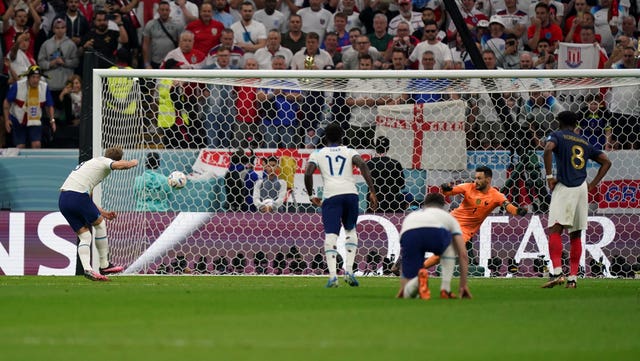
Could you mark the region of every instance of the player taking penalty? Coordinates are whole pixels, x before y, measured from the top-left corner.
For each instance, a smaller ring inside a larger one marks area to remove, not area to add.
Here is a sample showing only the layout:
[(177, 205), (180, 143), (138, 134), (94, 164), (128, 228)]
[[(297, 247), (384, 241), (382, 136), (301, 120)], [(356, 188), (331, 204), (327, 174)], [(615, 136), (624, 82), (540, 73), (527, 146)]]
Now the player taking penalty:
[[(112, 220), (117, 216), (115, 212), (103, 210), (92, 201), (91, 196), (93, 189), (114, 170), (128, 169), (138, 165), (138, 160), (122, 160), (123, 152), (121, 148), (107, 148), (104, 156), (96, 157), (77, 166), (69, 175), (60, 189), (59, 204), (60, 211), (79, 238), (78, 255), (84, 270), (84, 276), (93, 281), (110, 281), (105, 275), (122, 272), (123, 268), (110, 263), (108, 259), (109, 248), (108, 250), (107, 232), (105, 219)], [(99, 255), (100, 264), (99, 273), (94, 271), (91, 265), (90, 259), (92, 236), (90, 230), (91, 225), (95, 228), (95, 242)]]
[(468, 258), (465, 247), (460, 226), (454, 217), (443, 209), (446, 203), (443, 195), (439, 193), (430, 193), (425, 198), (423, 209), (408, 214), (403, 222), (400, 237), (402, 265), (401, 269), (399, 298), (414, 298), (419, 297), (426, 300), (430, 299), (430, 291), (428, 285), (428, 270), (422, 267), (425, 252), (431, 252), (441, 257), (442, 261), (442, 287), (446, 293), (447, 298), (456, 298), (450, 290), (450, 286), (456, 261), (456, 254), (459, 258), (460, 274), (459, 296), (464, 299), (472, 297), (467, 285), (468, 265)]
[[(493, 210), (498, 207), (504, 208), (509, 214), (523, 216), (527, 214), (527, 208), (518, 207), (509, 202), (504, 195), (491, 185), (492, 179), (492, 170), (486, 166), (481, 166), (475, 169), (475, 178), (473, 183), (466, 183), (457, 185), (445, 184), (441, 185), (441, 189), (445, 196), (456, 195), (462, 194), (465, 197), (459, 207), (451, 211), (451, 215), (459, 222), (462, 232), (462, 237), (465, 243), (470, 241), (473, 236), (477, 233), (482, 223)], [(428, 258), (424, 263), (424, 268), (429, 268), (436, 265), (440, 262), (440, 257), (436, 255)], [(441, 292), (441, 297), (447, 297), (446, 292)]]
[[(574, 133), (578, 123), (578, 116), (574, 113), (567, 110), (558, 114), (559, 130), (552, 133), (546, 140), (543, 156), (547, 182), (552, 194), (548, 217), (549, 237), (549, 252), (553, 267), (549, 281), (543, 284), (542, 288), (550, 288), (564, 283), (565, 279), (562, 272), (562, 233), (565, 228), (569, 231), (570, 245), (570, 271), (566, 288), (576, 288), (577, 277), (582, 250), (581, 232), (587, 228), (588, 206), (588, 191), (593, 190), (603, 178), (611, 167), (611, 163), (606, 154), (592, 146), (585, 137)], [(589, 159), (597, 162), (600, 166), (594, 178), (587, 184), (586, 180), (587, 174), (586, 164)], [(553, 176), (553, 156), (555, 156), (557, 174)]]

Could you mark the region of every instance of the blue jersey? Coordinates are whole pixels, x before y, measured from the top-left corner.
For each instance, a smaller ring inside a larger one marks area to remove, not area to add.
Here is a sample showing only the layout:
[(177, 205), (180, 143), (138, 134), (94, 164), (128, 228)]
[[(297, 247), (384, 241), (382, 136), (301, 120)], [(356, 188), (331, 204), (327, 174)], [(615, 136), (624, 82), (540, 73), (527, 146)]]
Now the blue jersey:
[(556, 178), (559, 182), (568, 187), (575, 187), (581, 185), (585, 180), (587, 176), (587, 159), (595, 160), (603, 151), (595, 148), (587, 141), (585, 137), (576, 134), (570, 130), (561, 130), (552, 133), (547, 139), (548, 142), (554, 142), (556, 146), (553, 151), (555, 157), (557, 172)]

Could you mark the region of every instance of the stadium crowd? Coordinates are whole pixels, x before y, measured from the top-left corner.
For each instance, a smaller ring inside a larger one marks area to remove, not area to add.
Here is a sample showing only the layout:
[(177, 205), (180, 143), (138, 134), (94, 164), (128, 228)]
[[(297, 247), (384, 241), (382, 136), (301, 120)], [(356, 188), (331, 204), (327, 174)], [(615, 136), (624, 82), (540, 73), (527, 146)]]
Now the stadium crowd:
[[(173, 0), (0, 0), (3, 68), (0, 101), (32, 66), (38, 65), (53, 100), (55, 123), (49, 114), (42, 114), (42, 146), (54, 148), (77, 147), (82, 95), (80, 84), (85, 52), (94, 51), (98, 57), (97, 67), (161, 69), (396, 69), (471, 69), (475, 67), (442, 0)], [(397, 97), (366, 93), (328, 94), (295, 90), (296, 83), (286, 92), (237, 86), (170, 84), (151, 84), (140, 107), (151, 128), (165, 138), (159, 143), (166, 147), (236, 147), (249, 138), (260, 146), (316, 148), (321, 136), (316, 131), (331, 121), (340, 121), (347, 132), (350, 146), (367, 149), (375, 131), (375, 106), (381, 105), (444, 101), (456, 95), (403, 96)], [(595, 44), (599, 60), (594, 68), (638, 68), (639, 2), (631, 0), (460, 0), (457, 5), (488, 69), (557, 69), (559, 42)], [(580, 129), (599, 149), (640, 149), (640, 89), (632, 85), (596, 94), (578, 91), (558, 93), (504, 94), (497, 101), (486, 94), (462, 96), (467, 103), (468, 149), (512, 149), (523, 145), (513, 144), (515, 139), (534, 140), (524, 147), (542, 149), (536, 140), (552, 127), (553, 116), (565, 108), (580, 112)], [(10, 118), (0, 128), (0, 147), (16, 146)], [(164, 106), (175, 112), (169, 118), (157, 112)], [(125, 96), (113, 94), (114, 101), (127, 101)], [(172, 139), (179, 135), (186, 139)]]

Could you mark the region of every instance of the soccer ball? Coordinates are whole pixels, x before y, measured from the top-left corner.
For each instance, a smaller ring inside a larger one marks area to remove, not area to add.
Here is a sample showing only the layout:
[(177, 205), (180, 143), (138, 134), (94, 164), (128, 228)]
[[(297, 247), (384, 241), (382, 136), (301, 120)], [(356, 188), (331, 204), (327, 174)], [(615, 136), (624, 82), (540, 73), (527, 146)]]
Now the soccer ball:
[(186, 175), (182, 172), (178, 171), (174, 171), (169, 175), (168, 180), (169, 185), (174, 188), (182, 188), (186, 185), (187, 181)]

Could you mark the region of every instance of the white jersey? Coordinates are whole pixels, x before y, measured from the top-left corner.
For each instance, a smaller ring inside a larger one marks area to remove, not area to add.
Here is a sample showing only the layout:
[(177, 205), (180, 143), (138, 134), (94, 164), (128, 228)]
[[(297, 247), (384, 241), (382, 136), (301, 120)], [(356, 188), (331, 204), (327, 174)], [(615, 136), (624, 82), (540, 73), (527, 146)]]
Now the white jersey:
[(426, 207), (408, 214), (405, 218), (402, 225), (400, 237), (405, 231), (421, 228), (443, 228), (449, 231), (453, 235), (462, 234), (460, 226), (457, 220), (447, 212), (440, 208), (434, 207)]
[(355, 150), (342, 145), (336, 147), (325, 147), (312, 153), (309, 157), (308, 161), (315, 164), (320, 170), (324, 184), (323, 199), (327, 199), (333, 196), (343, 194), (357, 194), (356, 181), (353, 171), (353, 164), (352, 159), (359, 153)]
[(83, 193), (91, 193), (96, 185), (97, 185), (109, 175), (111, 171), (111, 166), (114, 161), (108, 157), (100, 156), (79, 164), (69, 175), (61, 187), (61, 190), (68, 191), (73, 191)]

